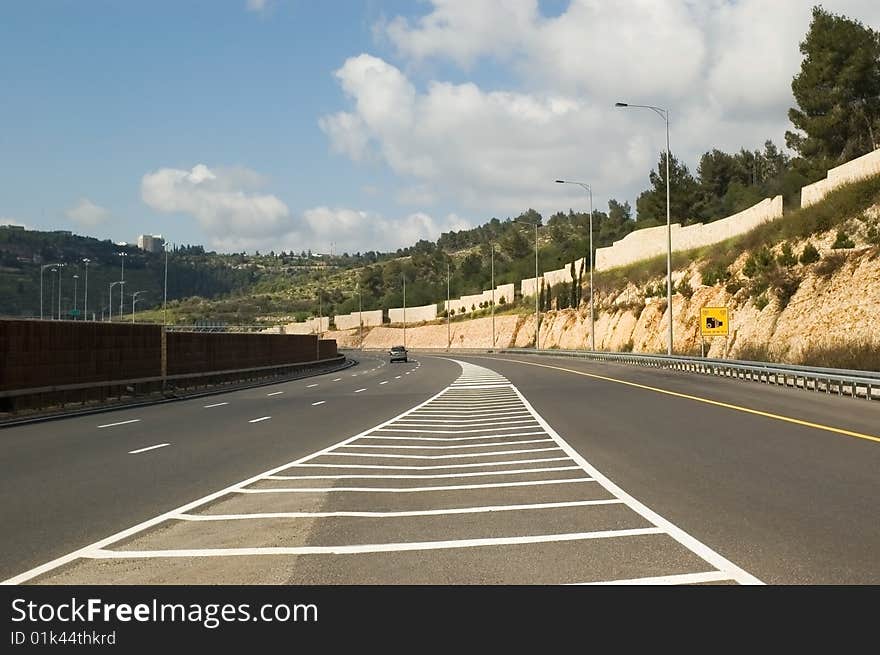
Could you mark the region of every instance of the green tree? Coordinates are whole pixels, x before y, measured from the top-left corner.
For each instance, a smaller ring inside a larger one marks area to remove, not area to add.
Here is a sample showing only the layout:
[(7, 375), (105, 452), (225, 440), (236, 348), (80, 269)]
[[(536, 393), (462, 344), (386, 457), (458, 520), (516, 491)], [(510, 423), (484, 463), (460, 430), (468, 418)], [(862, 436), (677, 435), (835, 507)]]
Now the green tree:
[(789, 118), (797, 131), (786, 131), (786, 143), (821, 170), (869, 152), (877, 146), (876, 136), (880, 123), (880, 34), (852, 19), (828, 12), (818, 5), (813, 9), (811, 25), (799, 49), (804, 56), (799, 73), (794, 77), (791, 85), (797, 107), (789, 110)]
[[(698, 199), (698, 185), (685, 164), (678, 161), (674, 155), (670, 158), (670, 212), (672, 222), (691, 223), (697, 218), (695, 213)], [(641, 223), (647, 222), (657, 224), (665, 223), (666, 211), (666, 152), (661, 153), (657, 170), (650, 173), (651, 188), (641, 193), (636, 201), (637, 221)]]

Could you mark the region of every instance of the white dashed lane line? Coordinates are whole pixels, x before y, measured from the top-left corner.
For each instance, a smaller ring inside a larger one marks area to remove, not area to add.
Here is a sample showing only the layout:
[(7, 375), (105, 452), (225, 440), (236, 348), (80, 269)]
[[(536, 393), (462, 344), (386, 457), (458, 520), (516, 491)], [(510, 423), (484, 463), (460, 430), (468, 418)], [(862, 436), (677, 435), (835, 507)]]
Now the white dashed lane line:
[(275, 392), (274, 392), (266, 394), (268, 396), (273, 396), (277, 395), (282, 394), (285, 392), (283, 391), (277, 391)]
[(138, 454), (157, 449), (165, 447), (171, 445), (168, 443), (159, 444), (127, 452), (129, 454)]
[(315, 406), (316, 406), (324, 404), (327, 401), (322, 401), (315, 402), (310, 405)]
[(340, 379), (342, 378), (336, 378), (332, 380), (333, 382), (338, 381), (342, 380)]
[(205, 404), (204, 408), (216, 408), (214, 407), (224, 406), (230, 404), (227, 402), (219, 402), (221, 403), (217, 403), (206, 405)]
[(98, 428), (105, 428), (123, 425), (139, 422), (142, 420), (140, 419), (133, 419), (131, 420), (123, 421), (109, 424), (99, 425)]
[(271, 416), (263, 416), (265, 417), (261, 417), (247, 421), (250, 423), (256, 423), (271, 419)]
[(362, 392), (366, 390), (366, 388), (360, 388), (362, 389), (355, 390), (354, 393), (358, 393)]
[(320, 386), (316, 383), (312, 384), (310, 384), (305, 387), (307, 388), (312, 388), (318, 386)]
[(386, 381), (383, 381), (378, 384), (382, 385), (386, 384), (388, 383), (387, 379)]

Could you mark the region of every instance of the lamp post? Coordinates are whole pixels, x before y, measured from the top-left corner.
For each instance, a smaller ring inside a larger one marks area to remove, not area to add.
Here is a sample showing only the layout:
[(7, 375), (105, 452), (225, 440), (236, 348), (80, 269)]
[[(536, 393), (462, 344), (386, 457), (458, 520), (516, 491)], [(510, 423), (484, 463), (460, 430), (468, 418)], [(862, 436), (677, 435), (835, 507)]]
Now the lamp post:
[(495, 301), (495, 290), (494, 267), (494, 262), (495, 242), (490, 242), (491, 250), (490, 254), (491, 268), (491, 304), (490, 304), (492, 331), (492, 348), (494, 349), (496, 344), (494, 311)]
[(447, 301), (446, 305), (447, 321), (447, 351), (449, 351), (451, 346), (451, 318), (450, 320), (451, 312), (450, 285), (450, 265), (447, 261)]
[(539, 349), (539, 306), (538, 283), (538, 228), (539, 224), (537, 221), (533, 223), (526, 221), (513, 220), (513, 222), (527, 225), (534, 226), (535, 230), (535, 313), (536, 318), (535, 331), (535, 350)]
[(579, 185), (589, 193), (589, 260), (590, 282), (590, 305), (589, 309), (590, 313), (591, 337), (591, 350), (595, 351), (594, 299), (593, 276), (593, 211), (592, 190), (591, 185), (581, 182), (562, 180), (557, 179), (555, 183)]
[(40, 319), (43, 320), (44, 319), (43, 306), (43, 276), (45, 269), (60, 265), (56, 263), (50, 264), (42, 265), (40, 271)]
[(670, 181), (669, 168), (671, 155), (669, 145), (669, 113), (668, 109), (653, 106), (639, 105), (617, 102), (614, 106), (626, 108), (645, 108), (652, 111), (664, 119), (666, 126), (666, 207), (667, 229), (667, 309), (669, 313), (668, 322), (668, 354), (670, 357), (673, 353), (672, 294), (671, 267), (671, 230), (670, 207)]
[(84, 293), (84, 297), (83, 312), (85, 320), (88, 320), (88, 266), (91, 260), (87, 258), (83, 258), (82, 261), (85, 266)]
[[(109, 286), (109, 293), (108, 304), (109, 308), (108, 321), (112, 323), (112, 306), (113, 308), (112, 299), (112, 290), (115, 285), (120, 284), (124, 284), (120, 281), (115, 281), (117, 282), (112, 282)], [(122, 294), (122, 291), (119, 292)]]
[(406, 279), (405, 274), (402, 274), (403, 286), (403, 344), (404, 350), (406, 347)]
[[(49, 307), (50, 311), (50, 320), (55, 320), (55, 314), (55, 276), (52, 276), (52, 291), (51, 291)], [(57, 273), (59, 269), (57, 266), (50, 269), (50, 273)]]
[(163, 248), (165, 252), (164, 281), (163, 304), (163, 325), (167, 325), (167, 293), (168, 271), (168, 243), (163, 241)]
[[(124, 265), (125, 257), (129, 256), (123, 251), (115, 253), (121, 258), (121, 273), (120, 284), (124, 286)], [(123, 301), (124, 293), (121, 292), (120, 297), (120, 310), (119, 312), (120, 316), (123, 316)]]
[(146, 293), (145, 289), (132, 293), (132, 312), (131, 317), (132, 315), (131, 322), (134, 323), (135, 321), (135, 307), (138, 294)]
[(58, 267), (58, 320), (61, 320), (61, 292), (62, 272), (63, 264), (59, 264)]
[(74, 291), (73, 316), (73, 319), (76, 320), (77, 312), (77, 305), (78, 283), (79, 275), (75, 274), (73, 276), (75, 288)]
[(359, 347), (362, 351), (363, 347), (363, 332), (362, 309), (362, 296), (359, 283), (358, 281), (357, 289), (359, 304)]

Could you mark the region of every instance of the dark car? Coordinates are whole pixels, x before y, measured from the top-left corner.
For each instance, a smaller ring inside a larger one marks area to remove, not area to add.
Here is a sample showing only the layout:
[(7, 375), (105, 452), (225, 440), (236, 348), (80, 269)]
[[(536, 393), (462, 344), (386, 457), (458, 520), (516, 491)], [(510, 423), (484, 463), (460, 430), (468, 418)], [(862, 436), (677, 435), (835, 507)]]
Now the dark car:
[(392, 363), (398, 361), (407, 362), (407, 349), (403, 346), (395, 346), (390, 349), (390, 362)]

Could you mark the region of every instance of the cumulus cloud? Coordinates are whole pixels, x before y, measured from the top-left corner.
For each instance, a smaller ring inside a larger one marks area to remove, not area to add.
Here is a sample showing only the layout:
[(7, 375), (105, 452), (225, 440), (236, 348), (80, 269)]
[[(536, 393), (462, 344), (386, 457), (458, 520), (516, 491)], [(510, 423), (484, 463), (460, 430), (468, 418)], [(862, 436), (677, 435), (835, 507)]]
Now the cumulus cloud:
[[(500, 0), (491, 3), (468, 0), (432, 0), (426, 15), (413, 19), (397, 17), (375, 26), (392, 44), (404, 63), (398, 66), (369, 54), (350, 57), (335, 74), (351, 105), (319, 121), (333, 149), (355, 161), (380, 160), (403, 179), (405, 189), (429, 188), (438, 196), (480, 212), (517, 212), (530, 206), (544, 212), (582, 201), (575, 189), (552, 188), (552, 179), (571, 176), (591, 182), (601, 200), (613, 197), (630, 200), (647, 185), (647, 175), (665, 144), (663, 120), (643, 110), (614, 110), (616, 100), (670, 108), (672, 152), (694, 168), (701, 153), (713, 147), (731, 150), (760, 147), (768, 137), (782, 145), (791, 98), (790, 83), (801, 61), (798, 45), (809, 26), (811, 5), (800, 0), (758, 1), (624, 0), (616, 3), (574, 0), (557, 16), (543, 16), (538, 0)], [(484, 58), (512, 73), (508, 89), (489, 89), (470, 82), (456, 83), (435, 79), (422, 86), (412, 81), (421, 61), (449, 61), (467, 73)], [(880, 5), (872, 0), (829, 0), (822, 5), (871, 25), (880, 23)], [(404, 190), (397, 199), (416, 196)]]
[(273, 195), (253, 192), (265, 182), (258, 173), (245, 168), (222, 168), (212, 169), (203, 164), (198, 164), (190, 170), (162, 168), (144, 175), (141, 182), (141, 198), (150, 208), (163, 213), (182, 213), (194, 216), (207, 234), (215, 238), (232, 236), (244, 239), (264, 237), (285, 232), (290, 226), (290, 213), (286, 204)]
[(66, 210), (65, 215), (71, 220), (81, 225), (91, 227), (95, 226), (105, 221), (110, 217), (110, 213), (107, 209), (96, 204), (84, 197), (79, 199), (77, 203), (72, 207)]

